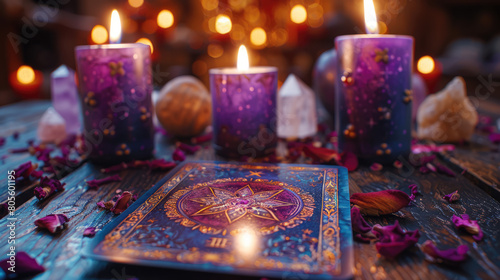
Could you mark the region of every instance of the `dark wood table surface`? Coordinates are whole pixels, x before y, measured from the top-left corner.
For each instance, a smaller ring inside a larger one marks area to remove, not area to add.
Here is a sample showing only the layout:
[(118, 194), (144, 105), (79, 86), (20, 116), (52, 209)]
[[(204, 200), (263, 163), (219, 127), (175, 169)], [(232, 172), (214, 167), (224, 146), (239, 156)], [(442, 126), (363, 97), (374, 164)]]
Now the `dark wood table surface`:
[[(436, 173), (422, 174), (416, 170), (387, 167), (376, 173), (364, 165), (349, 174), (350, 193), (368, 192), (386, 189), (406, 189), (409, 184), (418, 184), (420, 192), (414, 204), (392, 215), (366, 219), (371, 224), (391, 224), (398, 220), (403, 228), (410, 230), (418, 229), (421, 233), (419, 244), (429, 239), (441, 245), (450, 247), (465, 244), (469, 247), (469, 256), (466, 262), (455, 266), (446, 266), (427, 262), (418, 248), (404, 253), (392, 261), (378, 256), (374, 244), (354, 243), (355, 255), (354, 277), (361, 279), (500, 279), (500, 186), (500, 155), (498, 147), (490, 143), (485, 135), (476, 134), (469, 143), (458, 146), (456, 151), (439, 156), (439, 160), (457, 173), (456, 178)], [(117, 217), (112, 213), (99, 209), (95, 202), (110, 199), (117, 189), (128, 190), (141, 195), (169, 172), (149, 172), (142, 170), (129, 170), (121, 172), (122, 181), (105, 185), (96, 190), (88, 190), (85, 180), (105, 177), (92, 163), (84, 163), (61, 179), (66, 185), (66, 190), (40, 203), (33, 195), (33, 188), (17, 189), (16, 210), (17, 215), (16, 234), (17, 251), (26, 251), (48, 270), (33, 279), (246, 279), (239, 276), (205, 274), (201, 275), (189, 272), (146, 268), (101, 262), (82, 257), (82, 253), (92, 240), (82, 236), (83, 229), (92, 226), (100, 229)], [(0, 108), (0, 136), (9, 136), (6, 144), (0, 148), (0, 155), (8, 157), (0, 161), (1, 181), (0, 203), (7, 198), (7, 171), (13, 169), (23, 162), (37, 160), (28, 153), (10, 154), (9, 149), (26, 147), (28, 140), (36, 138), (36, 128), (41, 115), (51, 104), (46, 101), (29, 101), (15, 104)], [(451, 222), (451, 215), (469, 214), (473, 220), (477, 220), (485, 235), (482, 241), (476, 242), (467, 234), (456, 230)], [(65, 213), (70, 219), (67, 229), (55, 235), (37, 229), (34, 220), (53, 213)], [(156, 157), (170, 160), (174, 142), (160, 134), (156, 134)], [(188, 160), (209, 160), (218, 159), (207, 142), (202, 149), (192, 156), (188, 156)], [(8, 231), (4, 217), (0, 222), (0, 255), (2, 259), (6, 256)], [(482, 114), (498, 117), (500, 113), (500, 106), (489, 102), (480, 104), (479, 110)], [(450, 204), (441, 199), (443, 195), (459, 189), (461, 197), (460, 202)], [(16, 131), (20, 132), (19, 139), (15, 141), (9, 135)]]

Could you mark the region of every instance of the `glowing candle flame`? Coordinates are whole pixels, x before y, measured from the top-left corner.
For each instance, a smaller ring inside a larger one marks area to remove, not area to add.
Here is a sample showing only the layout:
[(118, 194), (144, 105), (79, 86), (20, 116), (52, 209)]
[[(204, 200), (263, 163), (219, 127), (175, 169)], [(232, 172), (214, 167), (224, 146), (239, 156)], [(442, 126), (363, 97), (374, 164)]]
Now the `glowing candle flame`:
[(117, 10), (115, 8), (112, 12), (111, 17), (110, 31), (109, 38), (110, 43), (120, 43), (121, 39), (121, 23), (119, 15)]
[(365, 22), (366, 32), (369, 34), (379, 34), (378, 22), (377, 19), (374, 5), (373, 0), (364, 0), (364, 12)]
[(238, 70), (248, 70), (249, 68), (249, 62), (247, 50), (245, 46), (243, 45), (241, 45), (238, 52), (237, 67)]

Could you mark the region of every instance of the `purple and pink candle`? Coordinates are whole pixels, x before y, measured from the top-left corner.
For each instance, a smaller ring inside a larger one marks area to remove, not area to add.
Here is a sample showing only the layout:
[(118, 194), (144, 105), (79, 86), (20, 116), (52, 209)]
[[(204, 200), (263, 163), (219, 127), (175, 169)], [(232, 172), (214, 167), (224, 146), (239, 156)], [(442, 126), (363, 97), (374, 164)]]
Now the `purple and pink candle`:
[[(139, 159), (146, 159), (151, 157), (154, 149), (154, 135), (151, 94), (153, 89), (151, 68), (150, 49), (148, 45), (134, 43), (136, 44), (117, 44), (82, 46), (77, 46), (75, 52), (78, 69), (79, 92), (80, 96), (83, 116), (86, 153), (92, 161), (101, 164), (110, 164)], [(112, 15), (112, 27), (110, 33), (110, 43), (119, 43), (120, 32), (114, 32)]]
[(276, 102), (277, 96), (277, 67), (249, 67), (248, 56), (245, 47), (241, 46), (239, 51), (237, 68), (222, 68), (210, 70), (210, 86), (212, 95), (214, 146), (216, 153), (222, 156), (231, 158), (254, 157), (262, 157), (273, 153), (277, 144), (276, 128), (277, 122)]
[(355, 153), (362, 160), (372, 162), (389, 163), (402, 156), (408, 155), (410, 151), (411, 135), (412, 91), (411, 81), (413, 57), (413, 38), (409, 36), (389, 35), (378, 35), (378, 26), (372, 1), (365, 1), (365, 17), (367, 24), (368, 35), (350, 35), (337, 37), (335, 43), (338, 56), (336, 102), (336, 127), (339, 137), (339, 150)]

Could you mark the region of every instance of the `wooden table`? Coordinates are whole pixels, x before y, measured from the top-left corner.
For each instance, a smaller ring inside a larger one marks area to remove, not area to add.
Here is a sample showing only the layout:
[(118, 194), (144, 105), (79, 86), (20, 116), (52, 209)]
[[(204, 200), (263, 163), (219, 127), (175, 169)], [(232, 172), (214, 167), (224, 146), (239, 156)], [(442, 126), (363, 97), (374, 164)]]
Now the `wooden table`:
[[(487, 279), (500, 279), (500, 204), (499, 200), (500, 170), (500, 152), (482, 135), (475, 135), (471, 143), (459, 147), (455, 152), (439, 157), (445, 164), (458, 173), (456, 178), (434, 173), (424, 175), (416, 170), (399, 171), (391, 167), (375, 172), (364, 166), (349, 174), (350, 193), (368, 192), (386, 189), (405, 189), (410, 184), (418, 184), (420, 192), (414, 204), (393, 215), (366, 219), (371, 224), (391, 224), (398, 220), (403, 228), (411, 230), (418, 229), (422, 234), (419, 244), (430, 238), (443, 246), (454, 246), (465, 244), (470, 248), (468, 261), (458, 266), (452, 267), (434, 264), (425, 261), (422, 253), (416, 248), (393, 260), (387, 260), (378, 256), (373, 244), (355, 243), (355, 279), (466, 279), (478, 278)], [(98, 208), (96, 202), (110, 199), (118, 188), (143, 194), (168, 172), (148, 172), (137, 170), (128, 170), (120, 173), (122, 182), (108, 184), (96, 190), (87, 190), (85, 180), (103, 177), (99, 169), (89, 163), (84, 163), (61, 180), (66, 183), (66, 190), (43, 202), (32, 197), (34, 191), (18, 189), (16, 236), (17, 251), (26, 251), (48, 270), (44, 273), (37, 275), (35, 279), (157, 279), (200, 279), (199, 275), (188, 272), (145, 268), (94, 261), (82, 257), (82, 251), (90, 244), (90, 239), (82, 237), (83, 230), (90, 226), (101, 228), (117, 217), (113, 214)], [(0, 165), (2, 190), (0, 194), (0, 202), (7, 198), (6, 189), (7, 170), (11, 170), (27, 160), (35, 160), (28, 153), (8, 154), (9, 149), (26, 147), (28, 139), (35, 139), (37, 124), (41, 115), (51, 103), (40, 101), (20, 103), (0, 108), (0, 136), (10, 135), (15, 131), (21, 132), (17, 142), (9, 137), (6, 144), (0, 148), (0, 155), (9, 155)], [(485, 235), (484, 241), (476, 242), (468, 235), (455, 229), (450, 220), (453, 214), (459, 214), (467, 213), (481, 225)], [(52, 213), (65, 213), (70, 219), (68, 227), (63, 231), (55, 235), (37, 229), (33, 222), (39, 218)], [(157, 157), (169, 160), (173, 149), (173, 142), (158, 133), (156, 137)], [(7, 222), (4, 217), (0, 222), (1, 256), (6, 256), (8, 231), (6, 226)], [(200, 159), (209, 160), (216, 159), (209, 143), (188, 160)], [(441, 199), (442, 195), (458, 190), (462, 197), (458, 203), (450, 204)], [(482, 113), (498, 117), (500, 107), (484, 103), (479, 108)], [(244, 279), (245, 277), (204, 274), (203, 279)]]

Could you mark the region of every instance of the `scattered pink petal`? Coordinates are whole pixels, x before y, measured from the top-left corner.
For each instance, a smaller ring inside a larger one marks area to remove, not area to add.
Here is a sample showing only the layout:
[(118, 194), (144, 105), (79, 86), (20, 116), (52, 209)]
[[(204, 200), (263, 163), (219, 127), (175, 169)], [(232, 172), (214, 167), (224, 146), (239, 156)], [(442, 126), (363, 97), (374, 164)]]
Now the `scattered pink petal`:
[(184, 152), (188, 154), (194, 154), (199, 150), (202, 148), (198, 145), (194, 145), (194, 146), (186, 144), (181, 142), (177, 142), (176, 146)]
[(211, 133), (200, 136), (191, 138), (191, 143), (194, 144), (199, 144), (207, 142), (212, 140), (212, 135)]
[(438, 163), (434, 163), (434, 165), (439, 173), (441, 173), (451, 177), (456, 177), (456, 175), (452, 170), (447, 167), (443, 165)]
[(10, 149), (9, 152), (13, 154), (24, 153), (26, 153), (30, 151), (29, 148), (18, 148), (14, 149)]
[(175, 161), (183, 161), (187, 158), (186, 157), (184, 153), (180, 148), (176, 148), (173, 153), (172, 155), (172, 159)]
[(420, 235), (418, 230), (410, 231), (404, 231), (399, 225), (399, 223), (396, 219), (394, 225), (385, 226), (375, 225), (372, 230), (378, 239), (378, 241), (375, 245), (378, 253), (383, 256), (387, 258), (393, 258), (395, 257), (407, 249), (415, 245), (418, 241)]
[(436, 155), (434, 154), (427, 154), (421, 153), (423, 154), (412, 154), (410, 157), (410, 163), (415, 166), (424, 166), (428, 163), (429, 163), (433, 162), (436, 158)]
[(484, 235), (480, 227), (477, 222), (477, 221), (473, 220), (470, 220), (469, 215), (465, 214), (463, 214), (459, 217), (454, 215), (452, 217), (452, 221), (456, 228), (462, 228), (472, 235), (472, 236), (474, 240), (478, 241), (482, 240), (482, 239)]
[(459, 195), (458, 190), (455, 190), (457, 191), (451, 193), (444, 196), (443, 199), (444, 199), (450, 203), (458, 201), (460, 198), (460, 193)]
[(34, 193), (36, 197), (40, 200), (46, 199), (48, 197), (57, 192), (64, 191), (64, 187), (67, 183), (61, 183), (58, 179), (45, 177), (44, 175), (40, 180), (39, 185), (34, 189)]
[(489, 136), (489, 138), (491, 142), (496, 144), (499, 143), (500, 143), (500, 133), (491, 133)]
[(432, 164), (431, 163), (427, 163), (425, 166), (431, 171), (433, 172), (437, 172), (437, 168)]
[(303, 146), (303, 151), (306, 156), (311, 158), (316, 161), (322, 163), (328, 163), (332, 161), (337, 161), (339, 157), (339, 156), (338, 152), (332, 149), (325, 148), (321, 147), (317, 147), (308, 144)]
[(346, 167), (348, 171), (353, 171), (357, 169), (359, 164), (357, 156), (354, 153), (350, 152), (342, 152), (340, 155), (340, 157), (337, 162), (337, 164), (341, 166)]
[(110, 176), (100, 179), (96, 179), (88, 181), (87, 180), (87, 185), (88, 185), (90, 189), (96, 189), (100, 187), (101, 185), (106, 184), (112, 182), (118, 182), (122, 180), (122, 179), (118, 174)]
[(399, 190), (383, 190), (383, 191), (364, 193), (355, 193), (351, 195), (350, 202), (356, 206), (360, 208), (360, 212), (363, 214), (376, 216), (390, 214), (398, 211), (409, 204), (411, 200), (409, 196), (405, 193)]
[(408, 186), (411, 192), (410, 196), (409, 196), (411, 201), (415, 200), (415, 196), (418, 192), (418, 186), (416, 184), (412, 184)]
[(163, 159), (158, 159), (156, 160), (152, 160), (149, 165), (149, 167), (152, 171), (159, 170), (166, 171), (164, 170), (169, 170), (175, 167), (177, 163), (173, 162), (169, 162)]
[(423, 174), (427, 174), (431, 172), (431, 171), (428, 167), (424, 166), (421, 166), (419, 169), (419, 171)]
[(351, 217), (352, 229), (355, 234), (354, 237), (358, 240), (364, 242), (369, 242), (373, 239), (375, 239), (375, 234), (374, 236), (371, 232), (372, 227), (366, 222), (362, 216), (358, 207), (355, 206), (351, 208)]
[(86, 237), (94, 237), (96, 233), (96, 228), (94, 227), (87, 227), (84, 231), (83, 236)]
[(421, 251), (425, 254), (425, 259), (431, 262), (436, 263), (456, 264), (465, 261), (467, 257), (468, 247), (465, 245), (461, 245), (456, 248), (445, 250), (439, 250), (436, 246), (435, 242), (430, 240), (426, 240), (420, 247)]
[(64, 227), (65, 223), (69, 221), (69, 219), (66, 215), (62, 214), (53, 214), (46, 216), (37, 220), (34, 222), (37, 227), (47, 229), (49, 232), (54, 233), (57, 231), (62, 230)]
[(395, 162), (394, 160), (393, 166), (398, 169), (401, 169), (403, 167), (403, 163), (401, 161), (397, 160)]
[(16, 139), (16, 142), (19, 138), (20, 133), (17, 131), (15, 132), (14, 132), (12, 136), (15, 141)]
[(132, 197), (132, 193), (131, 193), (127, 191), (123, 192), (114, 205), (110, 210), (115, 214), (119, 214), (126, 210), (131, 203)]
[(119, 194), (123, 191), (121, 189), (117, 189), (115, 192), (117, 194)]
[(41, 173), (35, 171), (38, 166), (38, 164), (32, 164), (30, 160), (28, 162), (21, 164), (18, 168), (14, 169), (16, 177), (16, 183), (23, 184), (27, 184), (32, 182), (35, 178), (39, 178), (41, 175)]
[[(0, 268), (4, 271), (7, 276), (7, 279), (23, 278), (41, 273), (45, 271), (45, 268), (37, 263), (36, 259), (32, 258), (25, 252), (20, 251), (15, 254), (15, 261), (11, 263), (10, 257), (0, 261)], [(8, 269), (12, 267), (15, 267), (13, 272)]]
[(6, 140), (4, 137), (0, 137), (0, 146), (1, 148), (4, 144), (5, 146)]
[(373, 163), (370, 167), (371, 170), (374, 171), (381, 171), (383, 169), (383, 165), (379, 163)]
[(440, 152), (447, 151), (453, 151), (455, 150), (455, 146), (450, 144), (442, 145), (438, 145), (432, 144), (428, 145), (424, 144), (414, 144), (416, 145), (412, 145), (411, 149), (413, 154), (426, 153)]

